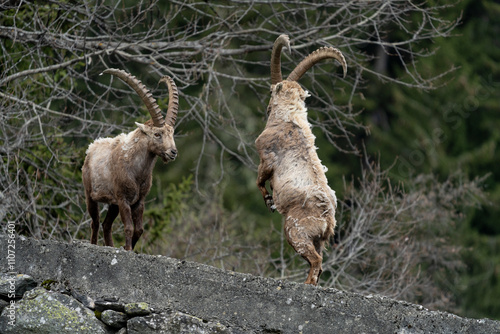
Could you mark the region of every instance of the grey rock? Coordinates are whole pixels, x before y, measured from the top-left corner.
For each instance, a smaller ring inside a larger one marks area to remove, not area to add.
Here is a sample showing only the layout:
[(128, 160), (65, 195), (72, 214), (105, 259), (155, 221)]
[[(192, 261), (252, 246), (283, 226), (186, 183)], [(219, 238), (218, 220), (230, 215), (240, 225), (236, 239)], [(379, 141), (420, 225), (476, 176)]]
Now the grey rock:
[(124, 310), (126, 314), (132, 317), (136, 316), (140, 316), (149, 315), (151, 312), (150, 308), (148, 304), (144, 302), (138, 302), (136, 303), (129, 303), (124, 306)]
[(81, 294), (73, 290), (71, 290), (71, 295), (86, 307), (93, 310), (95, 309), (95, 303), (93, 299), (83, 294)]
[(0, 299), (0, 315), (1, 313), (5, 307), (8, 307), (6, 306), (10, 305), (9, 301), (6, 301), (2, 299)]
[(172, 313), (152, 314), (145, 317), (136, 317), (128, 321), (127, 326), (128, 334), (204, 334), (215, 333), (228, 334), (233, 333), (222, 324), (215, 322), (206, 322), (199, 318), (179, 312), (174, 312)]
[(119, 312), (112, 310), (106, 310), (102, 312), (101, 317), (101, 321), (105, 323), (105, 324), (114, 328), (120, 328), (125, 327), (128, 319), (128, 317), (125, 313)]
[(166, 330), (163, 318), (158, 314), (154, 314), (147, 317), (137, 317), (130, 319), (127, 323), (127, 334), (134, 334), (167, 333)]
[(118, 298), (112, 298), (108, 299), (99, 299), (94, 301), (94, 306), (96, 310), (101, 312), (105, 310), (113, 310), (119, 312), (124, 312), (124, 305), (126, 304), (119, 302)]
[(57, 281), (52, 279), (47, 279), (49, 280), (46, 280), (41, 283), (41, 287), (51, 291), (69, 295), (71, 293), (68, 287), (65, 283)]
[[(16, 270), (29, 275), (39, 282), (49, 279), (65, 282), (71, 287), (95, 300), (101, 296), (117, 296), (125, 304), (140, 301), (146, 302), (156, 310), (177, 310), (208, 322), (220, 323), (234, 333), (240, 332), (275, 333), (383, 333), (468, 333), (481, 334), (500, 333), (500, 322), (487, 319), (468, 319), (444, 312), (429, 311), (421, 306), (380, 296), (369, 296), (250, 275), (232, 272), (193, 262), (129, 252), (117, 248), (105, 247), (76, 242), (71, 243), (16, 237)], [(7, 252), (7, 236), (0, 233), (0, 255)], [(132, 324), (139, 318), (132, 318), (127, 322)], [(157, 317), (155, 314), (142, 318)]]
[(25, 274), (11, 275), (7, 275), (5, 274), (0, 276), (0, 294), (3, 298), (7, 298), (12, 293), (12, 289), (14, 289), (15, 298), (21, 298), (25, 292), (35, 288), (37, 285), (36, 281), (30, 276)]
[(9, 308), (5, 308), (0, 316), (0, 333), (7, 334), (29, 334), (33, 333), (42, 334), (51, 334), (55, 333), (62, 334), (78, 333), (85, 334), (104, 334), (108, 333), (104, 325), (94, 316), (93, 312), (84, 307), (82, 304), (69, 296), (54, 292), (47, 291), (43, 288), (36, 288), (26, 293), (23, 299), (16, 302), (14, 315), (16, 323), (12, 325)]

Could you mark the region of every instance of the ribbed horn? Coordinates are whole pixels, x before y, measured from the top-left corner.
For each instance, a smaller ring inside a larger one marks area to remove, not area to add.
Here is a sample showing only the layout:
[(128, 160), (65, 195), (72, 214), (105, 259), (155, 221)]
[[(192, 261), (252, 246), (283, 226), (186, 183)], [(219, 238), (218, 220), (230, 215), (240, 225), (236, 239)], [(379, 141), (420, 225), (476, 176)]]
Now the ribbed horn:
[(287, 80), (294, 81), (298, 81), (310, 68), (323, 59), (334, 58), (342, 65), (344, 76), (345, 77), (347, 70), (347, 65), (344, 57), (341, 52), (337, 49), (332, 47), (321, 47), (309, 55), (300, 62), (288, 77)]
[(101, 73), (107, 73), (116, 76), (122, 80), (135, 90), (141, 99), (145, 104), (150, 114), (153, 121), (153, 125), (156, 127), (161, 127), (165, 124), (165, 120), (161, 114), (161, 110), (149, 90), (134, 76), (122, 70), (116, 69), (107, 69)]
[(173, 127), (175, 126), (177, 115), (179, 104), (178, 90), (176, 85), (174, 81), (170, 76), (164, 76), (160, 79), (159, 83), (163, 82), (167, 85), (169, 93), (169, 100), (167, 112), (165, 122), (169, 125)]
[(283, 33), (275, 40), (272, 51), (271, 60), (271, 83), (276, 84), (282, 81), (281, 66), (281, 51), (284, 46), (287, 47), (289, 52), (291, 53), (289, 37)]

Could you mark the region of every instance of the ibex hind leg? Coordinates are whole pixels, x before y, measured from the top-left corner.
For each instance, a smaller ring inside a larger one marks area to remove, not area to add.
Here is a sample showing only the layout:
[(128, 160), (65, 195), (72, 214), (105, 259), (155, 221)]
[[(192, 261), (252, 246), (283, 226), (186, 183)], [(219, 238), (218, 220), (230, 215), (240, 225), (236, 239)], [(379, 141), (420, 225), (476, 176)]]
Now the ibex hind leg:
[(307, 284), (317, 285), (320, 276), (322, 272), (322, 256), (319, 254), (311, 243), (307, 248), (306, 252), (300, 255), (310, 264), (310, 268), (308, 276), (305, 282)]
[(316, 240), (311, 239), (304, 231), (304, 226), (296, 223), (288, 219), (285, 223), (285, 233), (289, 243), (299, 255), (300, 255), (309, 263), (310, 267), (309, 273), (305, 284), (317, 285), (320, 276), (322, 272), (322, 258), (321, 251), (317, 252), (322, 248)]
[(106, 246), (110, 246), (113, 247), (114, 245), (112, 237), (112, 225), (114, 221), (119, 213), (119, 209), (117, 205), (111, 204), (110, 204), (104, 221), (102, 225), (103, 225), (104, 241)]
[(93, 244), (97, 244), (98, 237), (99, 233), (99, 212), (98, 203), (94, 201), (89, 197), (91, 196), (87, 196), (87, 209), (90, 215), (92, 221), (91, 222), (91, 243)]
[(312, 242), (314, 246), (314, 250), (311, 250), (309, 246), (308, 251), (308, 262), (310, 263), (311, 267), (308, 277), (306, 281), (307, 284), (312, 284), (317, 285), (317, 284), (322, 273), (322, 254), (324, 247), (324, 243), (325, 241), (319, 238), (315, 238)]

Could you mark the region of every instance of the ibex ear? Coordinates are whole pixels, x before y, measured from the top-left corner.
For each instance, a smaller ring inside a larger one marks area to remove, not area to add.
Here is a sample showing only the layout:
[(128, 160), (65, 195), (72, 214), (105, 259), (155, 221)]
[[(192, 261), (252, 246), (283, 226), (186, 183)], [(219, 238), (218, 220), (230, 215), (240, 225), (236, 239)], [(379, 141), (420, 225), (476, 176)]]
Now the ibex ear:
[(150, 128), (146, 125), (141, 123), (135, 122), (136, 125), (143, 133), (148, 134), (150, 133)]
[(279, 82), (281, 83), (276, 84), (275, 91), (277, 93), (279, 93), (281, 90), (283, 86), (283, 83)]

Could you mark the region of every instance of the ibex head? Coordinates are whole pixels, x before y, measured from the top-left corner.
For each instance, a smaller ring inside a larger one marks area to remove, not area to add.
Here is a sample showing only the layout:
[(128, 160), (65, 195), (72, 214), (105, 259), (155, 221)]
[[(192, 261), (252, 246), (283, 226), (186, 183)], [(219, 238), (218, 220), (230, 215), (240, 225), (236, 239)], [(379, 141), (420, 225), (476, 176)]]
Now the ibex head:
[(273, 46), (271, 61), (271, 98), (267, 112), (269, 117), (272, 110), (272, 105), (286, 101), (297, 101), (298, 98), (302, 103), (309, 94), (301, 88), (297, 81), (313, 66), (322, 60), (330, 58), (336, 59), (343, 66), (344, 78), (347, 71), (347, 67), (345, 59), (341, 52), (337, 49), (332, 47), (322, 47), (311, 53), (298, 64), (286, 80), (282, 80), (281, 69), (281, 64), (280, 60), (282, 47), (286, 47), (290, 51), (290, 43), (288, 35), (280, 35), (276, 40)]
[(108, 73), (116, 76), (133, 88), (145, 104), (151, 116), (151, 120), (143, 124), (135, 122), (139, 129), (149, 138), (148, 147), (148, 151), (160, 157), (164, 163), (174, 160), (177, 156), (177, 151), (174, 140), (174, 128), (177, 116), (178, 106), (178, 90), (173, 80), (168, 76), (162, 77), (159, 82), (166, 82), (169, 92), (169, 101), (165, 120), (161, 114), (160, 108), (150, 92), (136, 77), (122, 70), (116, 69), (107, 69), (102, 73)]

